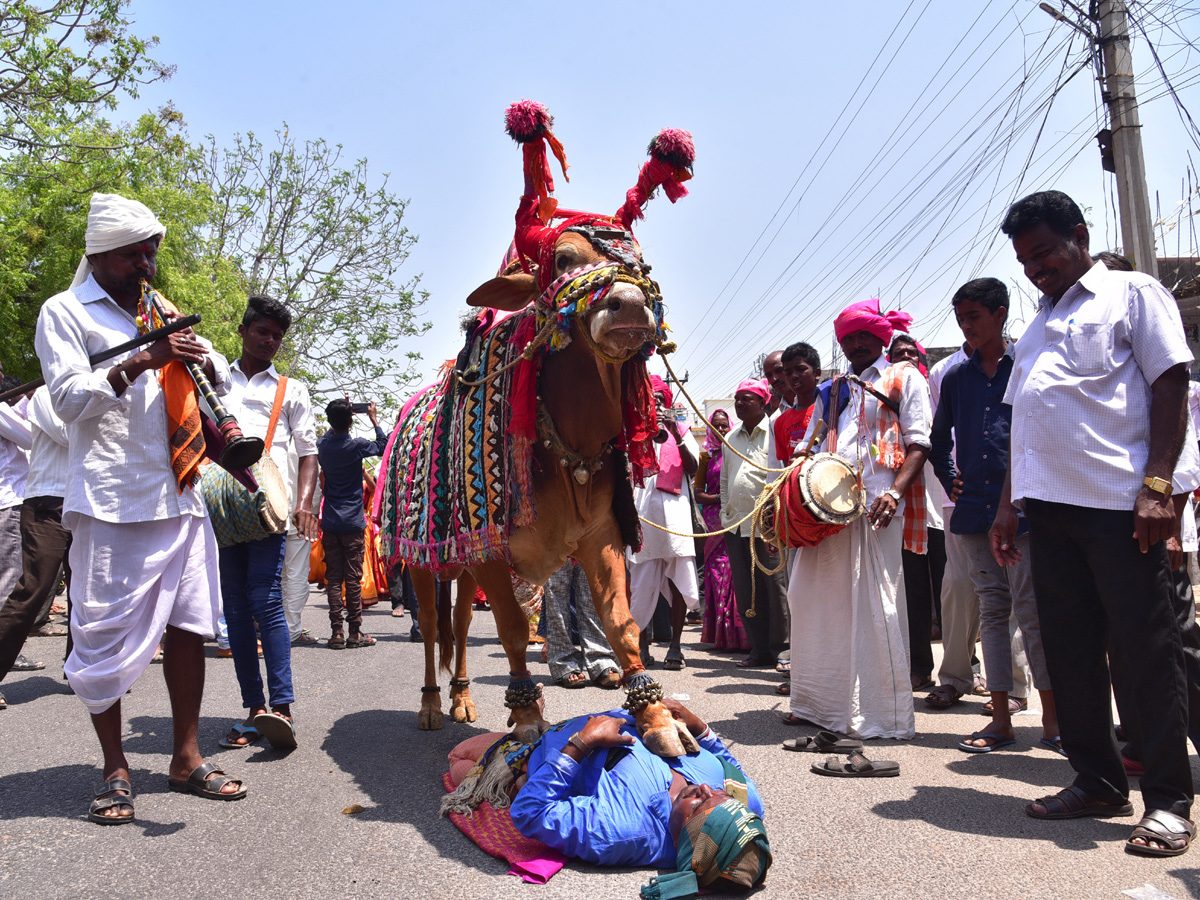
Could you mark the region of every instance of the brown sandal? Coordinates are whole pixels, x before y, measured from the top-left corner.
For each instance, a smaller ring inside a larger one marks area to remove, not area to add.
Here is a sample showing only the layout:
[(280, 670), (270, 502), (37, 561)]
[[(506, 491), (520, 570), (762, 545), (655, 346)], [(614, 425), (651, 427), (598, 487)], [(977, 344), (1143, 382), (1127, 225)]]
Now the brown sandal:
[[(1177, 856), (1186, 852), (1196, 834), (1196, 826), (1192, 821), (1162, 809), (1149, 810), (1135, 828), (1125, 846), (1126, 852), (1143, 855), (1161, 857)], [(1143, 845), (1133, 843), (1134, 838), (1142, 838), (1148, 842), (1153, 841), (1167, 846), (1163, 847), (1152, 846), (1148, 843)]]
[[(1037, 799), (1024, 807), (1027, 815), (1034, 818), (1054, 820), (1093, 817), (1128, 816), (1132, 814), (1133, 810), (1132, 804), (1124, 801), (1117, 803), (1108, 803), (1096, 800), (1074, 785), (1070, 785), (1056, 794)], [(1044, 812), (1037, 811), (1036, 804), (1041, 804)]]

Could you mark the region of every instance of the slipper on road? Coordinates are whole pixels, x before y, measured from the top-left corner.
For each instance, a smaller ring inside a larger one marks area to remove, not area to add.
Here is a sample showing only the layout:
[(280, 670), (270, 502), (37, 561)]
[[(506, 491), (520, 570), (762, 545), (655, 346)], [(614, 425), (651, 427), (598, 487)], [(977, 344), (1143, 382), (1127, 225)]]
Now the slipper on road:
[(587, 676), (583, 671), (576, 670), (565, 675), (555, 680), (555, 684), (566, 689), (579, 689), (585, 687), (588, 682)]
[[(1015, 738), (1006, 738), (994, 732), (973, 732), (969, 738), (959, 742), (958, 749), (963, 752), (978, 754), (987, 753), (1006, 748), (1016, 744)], [(974, 740), (983, 740), (992, 741), (992, 743), (981, 746), (969, 743)]]
[[(1070, 785), (1055, 794), (1040, 798), (1025, 806), (1026, 815), (1033, 818), (1056, 820), (1089, 817), (1106, 817), (1127, 816), (1133, 814), (1133, 806), (1126, 801), (1106, 802), (1096, 799), (1074, 785)], [(1041, 804), (1042, 811), (1038, 810), (1035, 804)]]
[[(1028, 710), (1028, 698), (1008, 698), (1008, 708), (1010, 716)], [(989, 700), (980, 707), (980, 713), (988, 716), (992, 715), (994, 709), (992, 700)]]
[(893, 777), (899, 775), (899, 764), (893, 761), (871, 761), (858, 751), (854, 751), (844, 760), (831, 756), (822, 764), (813, 764), (810, 769), (817, 774), (835, 777), (871, 778), (876, 777)]
[(843, 737), (836, 733), (827, 730), (823, 730), (812, 736), (788, 740), (783, 743), (783, 749), (795, 752), (834, 753), (850, 753), (863, 750), (863, 743), (856, 739)]
[(680, 671), (686, 667), (686, 661), (681, 650), (675, 649), (669, 649), (664, 658), (663, 664), (664, 670), (671, 671)]
[(237, 722), (232, 727), (229, 733), (217, 743), (223, 748), (230, 749), (239, 749), (244, 748), (261, 739), (262, 735), (254, 726), (248, 726), (241, 722)]
[(1061, 736), (1053, 738), (1043, 737), (1039, 739), (1039, 744), (1064, 757), (1067, 755), (1062, 746)]
[(945, 710), (959, 702), (963, 694), (950, 684), (941, 684), (931, 690), (925, 698), (925, 704), (933, 709)]
[(294, 749), (297, 745), (295, 726), (293, 721), (279, 713), (272, 711), (256, 715), (254, 719), (254, 729), (267, 739), (274, 749)]
[[(203, 798), (224, 801), (240, 800), (247, 795), (247, 790), (241, 780), (230, 778), (214, 763), (205, 762), (192, 771), (186, 780), (169, 779), (169, 790), (177, 792), (190, 793)], [(239, 790), (227, 793), (222, 792), (220, 788), (229, 783), (236, 783), (240, 785)]]

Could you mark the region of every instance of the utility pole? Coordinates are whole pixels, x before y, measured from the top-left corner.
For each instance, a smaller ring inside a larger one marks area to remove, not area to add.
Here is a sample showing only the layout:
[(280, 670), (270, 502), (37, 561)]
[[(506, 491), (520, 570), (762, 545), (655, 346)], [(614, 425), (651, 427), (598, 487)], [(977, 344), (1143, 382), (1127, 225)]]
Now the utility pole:
[(1115, 174), (1124, 251), (1136, 269), (1157, 278), (1157, 264), (1141, 136), (1141, 127), (1135, 95), (1132, 58), (1128, 30), (1126, 0), (1092, 0), (1086, 13), (1071, 0), (1061, 0), (1092, 27), (1099, 27), (1099, 36), (1046, 2), (1039, 3), (1040, 8), (1058, 21), (1075, 29), (1099, 47), (1097, 79), (1101, 82), (1102, 97), (1108, 108), (1110, 128), (1097, 135), (1100, 144), (1103, 168)]
[(1102, 54), (1105, 82), (1102, 86), (1102, 96), (1109, 109), (1112, 149), (1124, 249), (1136, 269), (1157, 278), (1157, 267), (1150, 202), (1146, 180), (1140, 123), (1136, 99), (1125, 0), (1099, 0), (1100, 37), (1098, 41)]

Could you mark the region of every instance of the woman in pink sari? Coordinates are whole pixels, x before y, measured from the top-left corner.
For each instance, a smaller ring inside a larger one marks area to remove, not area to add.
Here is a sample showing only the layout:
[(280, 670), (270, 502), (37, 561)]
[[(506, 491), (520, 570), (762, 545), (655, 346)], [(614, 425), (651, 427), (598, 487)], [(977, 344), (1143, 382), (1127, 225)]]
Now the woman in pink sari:
[[(731, 570), (723, 535), (718, 534), (705, 539), (703, 559), (705, 606), (703, 616), (701, 642), (714, 644), (716, 650), (748, 651), (750, 646), (736, 607)], [(729, 415), (721, 408), (710, 416), (709, 427), (695, 480), (695, 497), (708, 532), (720, 531), (720, 477), (722, 462), (722, 446), (715, 432), (726, 435), (730, 429)]]

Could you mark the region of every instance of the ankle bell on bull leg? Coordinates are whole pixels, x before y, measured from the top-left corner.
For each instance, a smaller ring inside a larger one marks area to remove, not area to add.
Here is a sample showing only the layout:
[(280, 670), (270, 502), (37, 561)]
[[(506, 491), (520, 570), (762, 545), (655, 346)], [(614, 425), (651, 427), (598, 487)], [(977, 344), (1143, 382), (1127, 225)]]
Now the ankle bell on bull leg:
[(642, 671), (630, 677), (627, 682), (626, 697), (622, 707), (635, 716), (652, 703), (659, 702), (665, 697), (662, 685), (646, 672)]
[(513, 736), (525, 743), (531, 743), (537, 740), (548, 725), (541, 713), (542, 686), (534, 682), (530, 673), (526, 671), (521, 673), (510, 673), (510, 685), (506, 691), (504, 703), (512, 712), (507, 723), (513, 727)]

